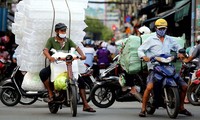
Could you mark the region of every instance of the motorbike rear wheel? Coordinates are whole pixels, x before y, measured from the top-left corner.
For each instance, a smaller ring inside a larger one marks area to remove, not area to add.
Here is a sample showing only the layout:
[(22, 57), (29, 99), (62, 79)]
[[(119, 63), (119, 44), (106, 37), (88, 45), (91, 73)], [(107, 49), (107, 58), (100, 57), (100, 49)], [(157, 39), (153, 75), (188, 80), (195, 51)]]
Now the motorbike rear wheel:
[(70, 103), (71, 113), (74, 118), (77, 114), (77, 89), (75, 85), (70, 85), (69, 90)]
[(196, 93), (197, 88), (200, 87), (200, 85), (199, 84), (195, 84), (193, 83), (188, 87), (187, 96), (188, 100), (192, 105), (199, 106), (200, 104), (200, 100), (199, 102), (200, 97), (200, 93), (199, 89)]
[(1, 101), (4, 105), (9, 106), (14, 106), (18, 104), (20, 102), (21, 96), (18, 91), (12, 88), (3, 88), (0, 94)]
[(166, 109), (169, 117), (172, 118), (176, 118), (178, 115), (180, 104), (180, 100), (178, 88), (174, 87), (166, 87), (168, 101), (166, 101)]
[(90, 98), (94, 105), (100, 108), (107, 108), (111, 106), (115, 101), (116, 97), (114, 90), (111, 89), (107, 86), (97, 85), (95, 86), (94, 86), (91, 92)]

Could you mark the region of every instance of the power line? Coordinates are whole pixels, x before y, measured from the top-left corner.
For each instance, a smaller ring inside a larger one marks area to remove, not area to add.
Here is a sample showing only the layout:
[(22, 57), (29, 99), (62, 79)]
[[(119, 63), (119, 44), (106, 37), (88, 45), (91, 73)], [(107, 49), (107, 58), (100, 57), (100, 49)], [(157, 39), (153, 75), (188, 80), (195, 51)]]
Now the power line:
[(88, 3), (99, 4), (132, 4), (132, 2), (131, 1), (125, 2), (111, 2), (113, 1), (106, 2), (92, 1), (88, 1)]

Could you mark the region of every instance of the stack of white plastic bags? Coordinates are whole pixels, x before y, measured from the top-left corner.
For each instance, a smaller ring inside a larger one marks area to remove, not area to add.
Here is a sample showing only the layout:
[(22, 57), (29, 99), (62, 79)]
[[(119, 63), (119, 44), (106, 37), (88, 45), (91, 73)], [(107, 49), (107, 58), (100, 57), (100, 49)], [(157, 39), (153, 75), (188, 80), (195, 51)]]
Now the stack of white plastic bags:
[[(47, 41), (50, 36), (55, 36), (54, 26), (58, 23), (65, 23), (68, 27), (68, 35), (76, 44), (80, 46), (82, 41), (85, 34), (83, 30), (87, 27), (84, 21), (85, 17), (85, 10), (84, 10), (87, 6), (88, 0), (21, 0), (17, 5), (17, 11), (15, 14), (14, 22), (12, 25), (12, 31), (15, 35), (15, 39), (17, 44), (19, 45), (16, 50), (17, 63), (20, 67), (20, 70), (29, 72), (29, 73), (38, 75), (41, 69), (45, 67), (45, 58), (42, 52)], [(78, 64), (75, 65), (78, 66)], [(74, 67), (77, 68), (79, 67)], [(74, 70), (77, 71), (79, 70)]]

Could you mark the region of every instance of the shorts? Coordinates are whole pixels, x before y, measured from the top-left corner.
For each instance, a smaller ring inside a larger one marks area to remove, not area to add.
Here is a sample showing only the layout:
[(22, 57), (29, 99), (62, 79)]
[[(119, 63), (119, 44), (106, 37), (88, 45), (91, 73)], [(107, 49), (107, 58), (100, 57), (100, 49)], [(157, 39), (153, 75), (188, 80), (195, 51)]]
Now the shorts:
[[(147, 84), (150, 83), (154, 83), (156, 81), (152, 78), (154, 77), (154, 73), (153, 70), (151, 70), (147, 78)], [(179, 85), (177, 86), (187, 86), (187, 83), (179, 76), (178, 80), (175, 82)]]
[(51, 75), (51, 71), (50, 66), (44, 68), (40, 71), (39, 75), (42, 82), (47, 81), (45, 80), (49, 79), (50, 75)]
[(135, 82), (136, 78), (134, 74), (128, 74), (128, 73), (124, 71), (124, 75), (126, 75), (124, 77), (126, 82), (126, 86), (133, 87), (131, 86), (135, 86)]
[(83, 78), (79, 76), (78, 79), (77, 83), (78, 81), (78, 85), (79, 89), (85, 89), (86, 88), (84, 79)]

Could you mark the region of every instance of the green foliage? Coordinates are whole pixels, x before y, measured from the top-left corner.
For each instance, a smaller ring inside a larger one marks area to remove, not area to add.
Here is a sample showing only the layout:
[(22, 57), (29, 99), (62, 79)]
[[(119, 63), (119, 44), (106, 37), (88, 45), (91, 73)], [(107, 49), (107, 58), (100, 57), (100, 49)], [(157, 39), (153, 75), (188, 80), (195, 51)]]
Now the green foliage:
[(91, 18), (90, 17), (86, 17), (85, 23), (86, 23), (88, 27), (87, 28), (86, 27), (84, 31), (88, 33), (100, 34), (101, 36), (100, 38), (103, 40), (107, 41), (111, 39), (113, 37), (113, 33), (112, 30), (105, 26), (103, 24), (100, 20)]
[(112, 30), (107, 27), (103, 27), (105, 28), (102, 30), (102, 39), (106, 41), (112, 40), (110, 39), (113, 37), (113, 33)]
[(83, 31), (87, 32), (96, 33), (101, 33), (101, 32), (104, 27), (104, 26), (98, 19), (94, 19), (89, 17), (86, 17), (85, 23), (86, 23), (88, 27)]

